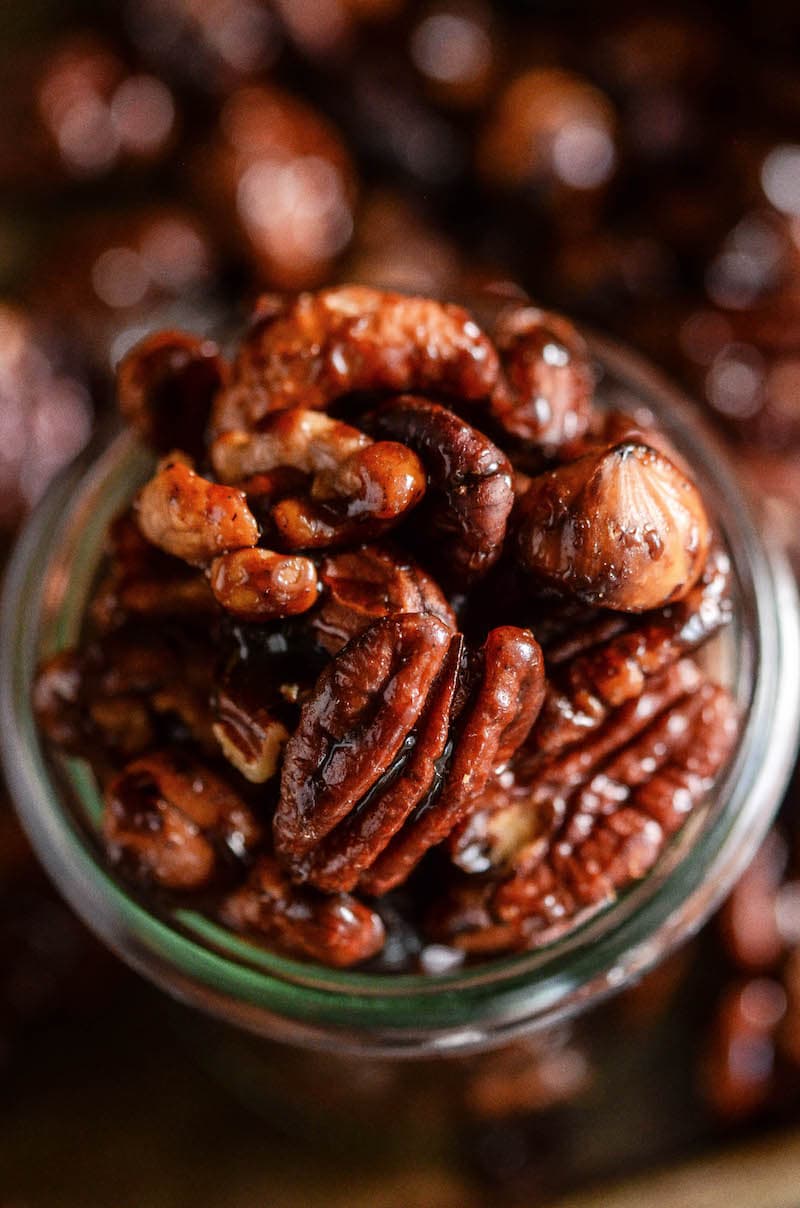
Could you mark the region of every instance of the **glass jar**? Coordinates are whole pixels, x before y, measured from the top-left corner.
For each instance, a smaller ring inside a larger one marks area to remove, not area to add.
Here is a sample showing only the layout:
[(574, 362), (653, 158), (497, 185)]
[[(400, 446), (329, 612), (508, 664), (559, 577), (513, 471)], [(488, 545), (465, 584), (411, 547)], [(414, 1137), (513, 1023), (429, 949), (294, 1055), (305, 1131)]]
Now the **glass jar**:
[(2, 613), (2, 745), (9, 784), (31, 841), (60, 889), (89, 926), (129, 963), (175, 996), (259, 1035), (333, 1052), (389, 1057), (463, 1053), (492, 1047), (564, 1021), (639, 976), (699, 927), (749, 862), (770, 823), (786, 785), (796, 751), (800, 710), (800, 644), (796, 587), (763, 499), (758, 526), (721, 450), (690, 404), (636, 357), (602, 341), (594, 341), (600, 405), (629, 410), (649, 408), (694, 470), (732, 556), (735, 591), (735, 622), (704, 656), (738, 699), (743, 721), (737, 752), (708, 799), (676, 837), (650, 874), (585, 924), (537, 951), (500, 958), (439, 975), (394, 975), (335, 970), (289, 959), (234, 935), (188, 906), (158, 907), (120, 880), (105, 860), (99, 838), (101, 800), (92, 774), (85, 762), (46, 751), (31, 715), (31, 681), (39, 659), (77, 640), (109, 523), (151, 469), (151, 457), (126, 434), (87, 451), (54, 485), (23, 534), (8, 573)]

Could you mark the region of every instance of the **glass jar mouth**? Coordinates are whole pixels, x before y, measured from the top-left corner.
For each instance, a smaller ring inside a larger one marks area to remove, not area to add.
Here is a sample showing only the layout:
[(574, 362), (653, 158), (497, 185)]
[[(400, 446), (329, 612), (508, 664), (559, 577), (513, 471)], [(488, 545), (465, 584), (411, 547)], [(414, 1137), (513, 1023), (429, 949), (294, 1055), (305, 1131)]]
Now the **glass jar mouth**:
[(123, 882), (106, 863), (98, 840), (99, 793), (87, 765), (46, 751), (35, 726), (30, 701), (31, 680), (40, 657), (76, 640), (109, 519), (127, 502), (152, 462), (128, 435), (117, 436), (98, 458), (96, 443), (54, 484), (20, 539), (7, 574), (2, 613), (0, 704), (2, 751), (9, 785), (30, 839), (53, 879), (84, 921), (133, 966), (176, 995), (251, 1030), (296, 1043), (362, 1053), (401, 1056), (484, 1048), (571, 1015), (637, 976), (702, 923), (752, 857), (773, 816), (791, 772), (800, 726), (800, 631), (794, 578), (778, 541), (762, 538), (720, 447), (685, 399), (638, 358), (605, 340), (594, 339), (592, 348), (601, 372), (600, 392), (607, 404), (625, 410), (643, 404), (653, 410), (701, 482), (731, 555), (737, 588), (735, 629), (728, 639), (732, 687), (744, 714), (739, 747), (706, 806), (690, 819), (649, 874), (580, 926), (535, 951), (494, 958), (441, 975), (338, 971), (284, 957), (237, 936), (190, 908), (158, 910)]

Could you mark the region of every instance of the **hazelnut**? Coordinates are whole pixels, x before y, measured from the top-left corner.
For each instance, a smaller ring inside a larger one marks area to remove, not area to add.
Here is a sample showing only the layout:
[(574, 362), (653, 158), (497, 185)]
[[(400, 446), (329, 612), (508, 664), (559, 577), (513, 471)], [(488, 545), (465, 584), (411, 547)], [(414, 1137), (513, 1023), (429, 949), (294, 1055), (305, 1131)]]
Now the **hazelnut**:
[(681, 599), (691, 590), (703, 569), (710, 541), (710, 526), (700, 494), (691, 480), (662, 454), (642, 443), (626, 441), (584, 456), (534, 479), (522, 502), (516, 546), (522, 563), (542, 582), (576, 596), (588, 603), (627, 612), (641, 612)]

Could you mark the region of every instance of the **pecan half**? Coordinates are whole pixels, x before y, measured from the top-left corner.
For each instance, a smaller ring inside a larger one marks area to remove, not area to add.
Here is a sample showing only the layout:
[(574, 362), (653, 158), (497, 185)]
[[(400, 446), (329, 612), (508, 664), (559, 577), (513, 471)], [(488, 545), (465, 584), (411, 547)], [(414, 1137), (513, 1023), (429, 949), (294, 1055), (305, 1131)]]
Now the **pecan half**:
[(327, 889), (348, 889), (357, 885), (376, 895), (405, 880), (427, 850), (442, 839), (459, 822), (494, 770), (506, 762), (526, 736), (543, 698), (543, 671), (540, 651), (530, 632), (508, 628), (492, 631), (473, 668), (465, 666), (462, 640), (431, 616), (405, 615), (376, 622), (342, 651), (324, 671), (287, 748), (274, 831), (276, 852), (296, 877)]
[(105, 793), (104, 836), (110, 858), (145, 882), (154, 882), (167, 888), (186, 890), (203, 888), (214, 880), (226, 862), (243, 857), (261, 840), (261, 829), (248, 807), (225, 781), (190, 757), (170, 749), (132, 761), (108, 786)]
[(265, 856), (258, 861), (245, 885), (227, 898), (222, 907), (222, 920), (233, 928), (264, 939), (291, 954), (298, 954), (337, 967), (346, 967), (367, 960), (381, 950), (385, 936), (383, 923), (378, 915), (362, 902), (348, 894), (325, 895), (312, 888), (294, 886), (273, 857)]
[(281, 786), (281, 797), (274, 817), (275, 852), (293, 868), (358, 804), (391, 765), (423, 713), (429, 693), (445, 661), (453, 634), (435, 617), (413, 614), (380, 620), (350, 644), (323, 670), (311, 697), (303, 707), (298, 728), (286, 747)]
[(498, 356), (490, 340), (461, 307), (360, 286), (343, 286), (314, 293), (302, 293), (284, 313), (257, 321), (242, 346), (236, 365), (231, 391), (223, 391), (216, 402), (213, 424), (216, 433), (235, 427), (254, 427), (267, 413), (297, 406), (323, 409), (342, 395), (358, 391), (435, 391), (467, 400), (489, 397), (498, 377)]
[(366, 892), (378, 895), (403, 882), (429, 848), (445, 839), (475, 804), (492, 774), (504, 766), (526, 738), (538, 714), (544, 695), (544, 667), (540, 648), (529, 631), (506, 626), (494, 630), (488, 635), (473, 674), (477, 681), (451, 732), (453, 750), (440, 792), (429, 802), (425, 801), (403, 829), (395, 836), (359, 883)]
[(501, 357), (503, 374), (491, 397), (491, 415), (510, 436), (537, 445), (550, 455), (567, 443), (581, 438), (587, 430), (591, 415), (593, 377), (586, 343), (571, 323), (562, 317), (526, 305), (501, 312), (493, 335)]
[(429, 489), (424, 523), (435, 545), (436, 557), (458, 584), (464, 585), (483, 575), (498, 559), (503, 547), (507, 523), (514, 501), (510, 464), (505, 455), (484, 435), (443, 406), (420, 397), (407, 395), (384, 404), (375, 411), (369, 422), (376, 433), (398, 440), (418, 453), (427, 473)]
[(645, 445), (627, 442), (588, 454), (534, 479), (521, 499), (516, 537), (517, 551), (522, 562), (539, 582), (576, 596), (587, 603), (625, 611), (642, 612), (682, 599), (693, 587), (703, 569), (710, 542), (710, 527), (701, 496), (693, 482), (666, 457)]
[(334, 655), (351, 639), (361, 633), (380, 617), (401, 613), (431, 613), (454, 631), (456, 627), (455, 616), (437, 583), (400, 549), (378, 546), (365, 546), (360, 549), (329, 554), (320, 563), (319, 576), (322, 592), (320, 604), (308, 618), (317, 643)]
[(251, 783), (265, 783), (277, 773), (281, 755), (290, 734), (283, 720), (276, 715), (276, 710), (263, 703), (256, 703), (245, 693), (228, 684), (215, 694), (213, 733), (225, 758)]
[(256, 545), (259, 537), (258, 524), (248, 508), (244, 493), (232, 487), (215, 484), (195, 473), (182, 455), (177, 454), (163, 460), (153, 478), (140, 490), (135, 506), (139, 528), (148, 541), (166, 552), (194, 565), (204, 565), (220, 554), (233, 550)]
[(152, 448), (163, 455), (178, 447), (196, 458), (204, 453), (204, 437), (214, 397), (226, 380), (226, 368), (216, 345), (212, 341), (177, 331), (160, 331), (147, 336), (126, 353), (117, 369), (117, 389), (119, 408), (123, 417)]
[[(701, 801), (732, 750), (738, 726), (738, 712), (729, 693), (708, 681), (674, 699), (645, 727), (631, 736), (631, 712), (620, 711), (619, 744), (571, 793), (563, 822), (534, 850), (526, 836), (522, 848), (509, 860), (511, 872), (502, 880), (475, 878), (472, 884), (457, 882), (448, 898), (437, 906), (432, 923), (437, 934), (469, 950), (521, 948), (543, 944), (580, 919), (610, 902), (622, 888), (648, 873), (672, 836)], [(606, 752), (616, 736), (611, 725), (604, 745)], [(472, 933), (475, 928), (487, 930), (486, 938)]]

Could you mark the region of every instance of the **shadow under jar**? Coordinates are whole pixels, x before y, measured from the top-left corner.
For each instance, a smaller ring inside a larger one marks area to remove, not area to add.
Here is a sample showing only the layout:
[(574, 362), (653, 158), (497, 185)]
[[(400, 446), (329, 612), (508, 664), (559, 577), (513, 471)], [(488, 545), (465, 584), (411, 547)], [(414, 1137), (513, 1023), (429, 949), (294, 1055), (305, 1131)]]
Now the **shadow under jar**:
[(436, 975), (337, 970), (288, 958), (235, 935), (188, 903), (178, 905), (137, 892), (107, 862), (100, 836), (102, 802), (96, 779), (85, 761), (47, 750), (32, 716), (31, 686), (39, 661), (78, 641), (110, 523), (152, 471), (152, 458), (128, 435), (116, 437), (102, 452), (91, 448), (57, 481), (22, 536), (8, 573), (2, 615), (2, 745), (9, 783), (30, 838), (53, 879), (88, 925), (133, 966), (175, 996), (231, 1023), (267, 1037), (330, 1051), (383, 1057), (426, 1056), (488, 1049), (567, 1019), (639, 976), (698, 928), (750, 861), (780, 802), (795, 757), (800, 713), (800, 640), (795, 582), (765, 511), (759, 530), (720, 450), (686, 401), (632, 354), (599, 340), (593, 342), (599, 407), (631, 412), (646, 406), (692, 469), (733, 561), (734, 622), (702, 655), (717, 680), (730, 689), (741, 714), (741, 730), (733, 756), (708, 795), (647, 875), (587, 921), (532, 952), (492, 958)]

